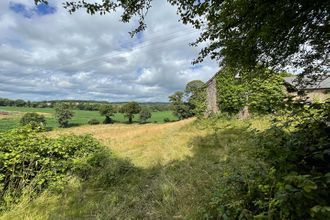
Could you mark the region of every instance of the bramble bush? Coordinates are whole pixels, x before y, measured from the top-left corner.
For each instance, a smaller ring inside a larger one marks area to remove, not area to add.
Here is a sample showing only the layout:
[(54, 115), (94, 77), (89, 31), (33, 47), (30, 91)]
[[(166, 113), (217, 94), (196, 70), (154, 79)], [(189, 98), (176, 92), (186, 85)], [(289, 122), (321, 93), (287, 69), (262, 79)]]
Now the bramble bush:
[(88, 171), (82, 172), (82, 169), (93, 156), (104, 149), (95, 139), (90, 136), (63, 136), (56, 138), (48, 138), (34, 130), (29, 126), (16, 129), (0, 134), (0, 210), (11, 204), (18, 202), (24, 193), (31, 197), (48, 188), (60, 189), (68, 176), (71, 175), (86, 176)]
[(285, 110), (276, 116), (271, 127), (265, 131), (247, 130), (239, 134), (245, 137), (247, 144), (243, 146), (234, 147), (228, 161), (223, 164), (224, 172), (205, 211), (205, 217), (212, 219), (251, 219), (255, 218), (262, 219), (330, 219), (330, 213), (330, 129), (329, 125), (330, 117), (330, 106), (329, 102), (318, 104), (305, 105), (304, 103), (292, 102), (287, 105)]

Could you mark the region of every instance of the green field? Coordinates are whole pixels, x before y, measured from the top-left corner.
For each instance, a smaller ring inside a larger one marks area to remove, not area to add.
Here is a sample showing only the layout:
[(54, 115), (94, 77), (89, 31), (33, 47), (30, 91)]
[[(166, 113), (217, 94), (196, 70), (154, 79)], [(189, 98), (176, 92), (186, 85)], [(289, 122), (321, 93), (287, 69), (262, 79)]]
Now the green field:
[[(54, 116), (54, 109), (50, 108), (36, 108), (22, 107), (0, 106), (0, 112), (5, 111), (13, 114), (12, 116), (4, 118), (0, 118), (0, 131), (5, 131), (13, 128), (19, 126), (19, 122), (20, 118), (24, 113), (29, 112), (45, 113), (47, 121), (47, 127), (52, 128), (57, 128), (58, 125)], [(86, 124), (91, 119), (98, 119), (101, 123), (104, 119), (104, 117), (100, 115), (98, 111), (94, 111), (74, 110), (74, 117), (70, 121), (70, 126), (77, 126)], [(171, 120), (176, 120), (177, 118), (173, 115), (171, 111), (164, 111), (162, 112), (153, 112), (151, 117), (147, 122), (154, 123), (164, 123), (164, 118), (168, 118)], [(122, 113), (116, 113), (113, 119), (116, 123), (126, 123), (127, 120)], [(139, 119), (139, 115), (135, 115), (133, 122), (137, 123)]]

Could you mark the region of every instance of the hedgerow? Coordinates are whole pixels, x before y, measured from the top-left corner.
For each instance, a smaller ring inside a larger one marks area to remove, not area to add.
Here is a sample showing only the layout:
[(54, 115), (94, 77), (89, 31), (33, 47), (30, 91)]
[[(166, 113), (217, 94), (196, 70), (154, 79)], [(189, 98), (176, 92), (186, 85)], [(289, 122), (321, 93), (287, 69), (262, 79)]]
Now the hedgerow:
[(86, 162), (97, 153), (103, 150), (102, 146), (94, 139), (90, 136), (63, 136), (56, 138), (48, 138), (34, 130), (31, 126), (27, 126), (9, 131), (0, 134), (0, 207), (2, 209), (11, 204), (18, 202), (24, 193), (31, 197), (48, 188), (60, 189), (63, 185), (69, 175), (73, 175), (86, 176), (88, 171), (82, 172), (82, 165), (86, 165)]
[(329, 125), (330, 117), (330, 104), (328, 103), (307, 105), (300, 103), (289, 103), (285, 110), (276, 116), (271, 127), (265, 131), (247, 130), (240, 133), (250, 145), (233, 147), (230, 159), (223, 164), (224, 172), (219, 179), (218, 187), (214, 190), (214, 194), (210, 200), (205, 212), (205, 218), (214, 219), (330, 219), (330, 192), (329, 188), (330, 178), (330, 129)]

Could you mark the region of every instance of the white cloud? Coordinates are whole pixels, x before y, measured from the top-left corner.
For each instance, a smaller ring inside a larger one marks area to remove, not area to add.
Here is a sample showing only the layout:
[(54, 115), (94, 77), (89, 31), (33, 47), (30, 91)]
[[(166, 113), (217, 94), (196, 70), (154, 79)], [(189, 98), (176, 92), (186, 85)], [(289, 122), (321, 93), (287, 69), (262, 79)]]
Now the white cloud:
[(178, 22), (179, 18), (176, 14), (176, 9), (164, 1), (154, 1), (147, 19), (148, 29), (137, 37), (131, 39), (128, 33), (134, 28), (134, 24), (124, 24), (119, 21), (119, 14), (100, 16), (96, 15), (92, 16), (87, 15), (83, 10), (71, 15), (62, 8), (61, 1), (51, 1), (52, 6), (56, 7), (55, 13), (49, 14), (43, 16), (37, 15), (28, 18), (10, 9), (10, 2), (21, 3), (31, 10), (35, 7), (32, 0), (0, 1), (0, 96), (12, 98), (21, 98), (33, 100), (56, 99), (93, 99), (115, 101), (135, 100), (140, 101), (168, 101), (167, 97), (176, 90), (182, 90), (187, 82), (196, 79), (206, 80), (216, 72), (217, 64), (208, 60), (194, 68), (190, 62), (197, 56), (199, 49), (187, 45), (199, 35), (197, 31)]

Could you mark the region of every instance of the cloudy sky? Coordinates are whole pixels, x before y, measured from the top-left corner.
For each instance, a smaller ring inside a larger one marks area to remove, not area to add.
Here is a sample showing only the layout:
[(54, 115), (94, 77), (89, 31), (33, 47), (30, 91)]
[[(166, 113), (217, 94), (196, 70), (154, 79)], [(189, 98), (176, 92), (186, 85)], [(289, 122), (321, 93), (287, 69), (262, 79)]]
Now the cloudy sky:
[(198, 36), (198, 32), (191, 27), (179, 23), (175, 8), (164, 1), (154, 1), (147, 19), (148, 30), (131, 39), (128, 32), (134, 29), (134, 22), (130, 24), (120, 23), (118, 14), (102, 16), (89, 16), (83, 10), (71, 15), (64, 10), (61, 4), (62, 0), (50, 0), (50, 6), (35, 6), (32, 0), (0, 0), (0, 97), (32, 100), (73, 99), (119, 101), (135, 100), (140, 101), (168, 101), (168, 96), (175, 91), (184, 89), (187, 82), (196, 79), (207, 81), (217, 70), (217, 62), (207, 60), (201, 64), (192, 66), (191, 62), (198, 54), (199, 48), (190, 47), (189, 44)]

